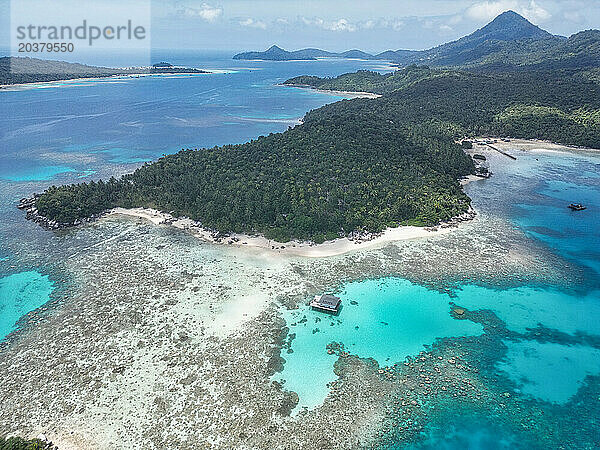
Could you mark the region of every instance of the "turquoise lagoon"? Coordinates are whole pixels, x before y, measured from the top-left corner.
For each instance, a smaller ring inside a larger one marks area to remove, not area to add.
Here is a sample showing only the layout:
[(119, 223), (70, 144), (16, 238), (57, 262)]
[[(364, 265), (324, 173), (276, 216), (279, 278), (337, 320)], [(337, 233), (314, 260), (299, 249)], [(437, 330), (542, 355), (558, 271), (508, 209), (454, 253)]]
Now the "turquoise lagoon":
[(4, 337), (14, 330), (17, 323), (20, 318), (27, 313), (40, 307), (48, 301), (54, 288), (54, 284), (47, 275), (44, 275), (36, 271), (25, 271), (0, 278), (0, 337)]
[[(580, 298), (558, 290), (528, 287), (504, 289), (497, 289), (469, 284), (456, 291), (453, 296), (425, 288), (400, 278), (384, 278), (346, 284), (338, 293), (344, 305), (339, 316), (328, 316), (305, 307), (287, 312), (285, 317), (292, 337), (290, 353), (281, 353), (285, 361), (283, 373), (277, 375), (277, 379), (284, 382), (285, 388), (297, 392), (300, 398), (298, 409), (314, 407), (322, 403), (329, 391), (327, 384), (337, 378), (333, 371), (333, 365), (338, 356), (327, 354), (326, 346), (333, 342), (343, 344), (348, 352), (366, 358), (373, 358), (382, 366), (390, 366), (404, 361), (407, 356), (415, 356), (438, 338), (480, 335), (483, 331), (481, 325), (467, 321), (454, 319), (450, 313), (453, 304), (473, 310), (490, 310), (507, 325), (508, 330), (523, 334), (539, 326), (571, 334), (581, 333), (600, 337), (600, 292), (596, 291)], [(507, 341), (508, 355), (497, 367), (505, 371), (515, 383), (522, 385), (521, 392), (546, 401), (564, 402), (574, 395), (586, 375), (600, 375), (600, 350), (591, 347)]]
[(71, 172), (75, 172), (75, 169), (67, 166), (45, 165), (33, 166), (29, 164), (19, 167), (15, 164), (6, 169), (0, 173), (0, 180), (3, 180), (11, 182), (27, 182), (50, 181), (59, 175)]
[[(338, 317), (330, 317), (306, 308), (285, 313), (291, 339), (290, 351), (281, 353), (286, 362), (283, 371), (275, 377), (284, 382), (284, 387), (299, 393), (299, 409), (318, 406), (329, 392), (327, 384), (337, 378), (332, 369), (337, 356), (327, 354), (326, 345), (332, 342), (342, 343), (351, 354), (374, 359), (382, 366), (391, 366), (419, 353), (438, 338), (481, 335), (482, 331), (480, 324), (452, 318), (451, 302), (472, 311), (488, 310), (505, 324), (507, 332), (517, 337), (505, 340), (506, 354), (495, 363), (497, 372), (513, 383), (520, 395), (537, 401), (564, 404), (573, 398), (587, 378), (600, 375), (600, 349), (590, 346), (588, 337), (597, 342), (600, 337), (600, 229), (597, 225), (600, 211), (600, 153), (521, 152), (514, 150), (519, 160), (512, 162), (495, 155), (489, 157), (496, 177), (469, 185), (467, 190), (480, 213), (503, 217), (553, 253), (565, 259), (580, 275), (581, 281), (576, 284), (545, 286), (525, 282), (515, 286), (513, 280), (498, 280), (497, 285), (470, 283), (461, 284), (449, 295), (393, 277), (347, 283), (336, 290), (345, 305)], [(454, 444), (447, 446), (431, 436), (415, 448), (461, 448), (455, 443), (462, 442), (469, 448), (510, 448), (512, 440), (509, 430), (502, 434), (503, 444), (488, 446), (495, 434), (477, 418), (471, 430), (465, 427)], [(532, 337), (541, 330), (556, 335), (563, 334), (571, 338), (571, 342), (538, 342)], [(589, 209), (576, 215), (566, 207), (571, 202), (585, 203)]]
[(482, 334), (482, 326), (471, 322), (454, 320), (450, 314), (450, 297), (399, 278), (387, 278), (347, 284), (339, 294), (344, 306), (338, 316), (331, 316), (304, 308), (287, 312), (286, 321), (289, 325), (293, 352), (281, 354), (285, 360), (284, 371), (277, 377), (284, 382), (284, 387), (297, 393), (300, 399), (297, 409), (312, 408), (322, 403), (329, 391), (327, 384), (337, 378), (333, 372), (333, 365), (337, 357), (327, 353), (326, 346), (332, 342), (343, 343), (347, 351), (360, 357), (375, 358), (381, 367), (404, 361), (406, 356), (417, 354), (439, 337), (470, 336)]

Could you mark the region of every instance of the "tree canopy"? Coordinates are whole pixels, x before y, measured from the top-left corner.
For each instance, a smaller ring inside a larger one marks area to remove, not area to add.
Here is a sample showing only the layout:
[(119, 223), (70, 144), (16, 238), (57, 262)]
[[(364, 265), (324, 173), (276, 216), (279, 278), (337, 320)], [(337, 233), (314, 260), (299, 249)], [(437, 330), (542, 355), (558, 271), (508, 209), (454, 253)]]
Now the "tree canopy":
[[(600, 147), (600, 86), (592, 79), (575, 74), (542, 72), (489, 75), (411, 67), (391, 75), (375, 75), (363, 72), (327, 80), (328, 86), (336, 86), (337, 82), (358, 91), (368, 90), (373, 83), (385, 86), (384, 95), (377, 99), (345, 100), (308, 112), (302, 125), (243, 144), (195, 150), (186, 149), (145, 165), (121, 179), (50, 188), (36, 200), (39, 213), (65, 225), (114, 207), (150, 207), (198, 220), (207, 228), (225, 232), (259, 233), (280, 241), (296, 238), (320, 242), (359, 230), (378, 232), (389, 226), (404, 224), (433, 225), (468, 210), (470, 201), (456, 180), (474, 171), (473, 162), (455, 141), (466, 136), (489, 135), (547, 139), (562, 143)], [(321, 79), (302, 77), (306, 81), (319, 84)]]

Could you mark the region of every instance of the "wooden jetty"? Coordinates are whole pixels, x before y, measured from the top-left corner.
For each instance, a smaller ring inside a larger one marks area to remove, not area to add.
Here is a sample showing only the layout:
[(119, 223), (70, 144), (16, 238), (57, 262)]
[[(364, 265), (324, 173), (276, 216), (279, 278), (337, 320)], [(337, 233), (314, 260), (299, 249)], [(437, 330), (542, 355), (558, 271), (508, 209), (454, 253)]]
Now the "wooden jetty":
[(516, 160), (518, 159), (514, 156), (490, 144), (485, 144), (489, 147), (494, 150), (514, 160)]

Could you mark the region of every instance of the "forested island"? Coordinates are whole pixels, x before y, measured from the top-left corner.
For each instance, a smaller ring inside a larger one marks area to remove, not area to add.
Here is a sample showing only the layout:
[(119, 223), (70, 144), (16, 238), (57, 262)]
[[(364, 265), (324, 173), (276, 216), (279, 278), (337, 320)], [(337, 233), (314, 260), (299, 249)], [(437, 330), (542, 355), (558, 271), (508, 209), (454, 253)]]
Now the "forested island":
[[(345, 100), (308, 112), (302, 125), (243, 144), (196, 150), (187, 149), (146, 165), (120, 179), (50, 188), (35, 201), (40, 214), (59, 223), (70, 224), (115, 207), (149, 207), (196, 219), (207, 228), (223, 232), (259, 233), (276, 240), (307, 239), (319, 242), (362, 230), (378, 232), (388, 227), (406, 224), (432, 225), (468, 210), (469, 201), (456, 180), (475, 171), (473, 163), (456, 142), (460, 138), (485, 134), (543, 139), (574, 145), (600, 146), (600, 85), (582, 73), (522, 73), (487, 75), (456, 71), (439, 71), (412, 66), (387, 77), (365, 72), (340, 77), (347, 89), (347, 79), (355, 80), (355, 90), (364, 90), (380, 76), (386, 87), (381, 98)], [(337, 78), (326, 82), (335, 87)]]
[(159, 63), (149, 67), (135, 67), (124, 69), (93, 66), (68, 62), (19, 57), (1, 57), (0, 62), (0, 85), (7, 85), (33, 83), (86, 78), (99, 78), (126, 75), (149, 74), (188, 73), (192, 74), (211, 73), (200, 69), (181, 67), (176, 67), (168, 63)]
[[(122, 178), (50, 188), (25, 204), (41, 222), (56, 227), (72, 225), (116, 207), (148, 207), (197, 220), (207, 229), (222, 233), (260, 234), (281, 242), (295, 239), (321, 242), (357, 232), (377, 233), (388, 227), (403, 225), (434, 225), (467, 211), (471, 203), (457, 180), (475, 172), (474, 162), (457, 143), (466, 138), (485, 135), (549, 140), (564, 144), (600, 148), (600, 82), (599, 59), (594, 67), (587, 67), (587, 61), (594, 61), (595, 51), (587, 43), (579, 53), (583, 67), (548, 70), (474, 71), (413, 65), (389, 74), (362, 71), (333, 78), (302, 76), (286, 81), (285, 85), (382, 94), (380, 98), (345, 100), (308, 112), (302, 125), (239, 145), (228, 145), (207, 149), (186, 149), (143, 166)], [(506, 13), (465, 40), (487, 46), (478, 36), (506, 37), (506, 46), (520, 38), (559, 41), (513, 13)], [(457, 56), (467, 47), (450, 43)], [(556, 60), (556, 53), (551, 53), (542, 63)]]
[(306, 123), (279, 134), (272, 134), (244, 144), (197, 150), (184, 150), (142, 167), (118, 180), (50, 188), (36, 200), (39, 214), (61, 223), (71, 223), (114, 207), (150, 207), (199, 220), (206, 228), (224, 232), (259, 233), (281, 242), (296, 238), (320, 242), (361, 230), (377, 232), (387, 227), (404, 224), (431, 225), (460, 214), (469, 208), (469, 198), (462, 192), (457, 179), (474, 171), (472, 160), (452, 140), (409, 124), (393, 124), (369, 114), (350, 119), (335, 116), (307, 117)]
[(323, 50), (314, 48), (310, 48), (293, 51), (287, 51), (275, 45), (263, 52), (245, 52), (234, 55), (232, 59), (239, 60), (259, 60), (282, 61), (309, 60), (315, 60), (318, 58), (343, 58), (366, 59), (377, 59), (373, 55), (357, 50), (351, 50), (339, 53), (334, 52), (330, 52)]

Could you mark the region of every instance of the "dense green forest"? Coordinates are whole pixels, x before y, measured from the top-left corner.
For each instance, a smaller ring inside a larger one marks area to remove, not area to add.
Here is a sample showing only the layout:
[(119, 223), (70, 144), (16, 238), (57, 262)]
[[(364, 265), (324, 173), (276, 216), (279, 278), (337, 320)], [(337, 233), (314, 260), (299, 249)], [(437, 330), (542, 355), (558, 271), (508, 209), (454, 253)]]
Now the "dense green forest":
[(244, 144), (196, 151), (186, 150), (143, 167), (118, 181), (51, 188), (37, 200), (40, 213), (60, 222), (71, 222), (80, 217), (86, 217), (115, 206), (147, 206), (200, 220), (205, 227), (225, 232), (257, 232), (282, 242), (292, 238), (311, 239), (318, 242), (361, 229), (376, 231), (402, 223), (433, 224), (461, 213), (468, 208), (469, 201), (455, 179), (473, 171), (472, 161), (451, 140), (424, 133), (400, 124), (394, 125), (366, 116), (357, 121), (331, 117), (315, 120), (281, 134), (273, 134)]
[(341, 75), (335, 78), (321, 78), (313, 76), (300, 76), (287, 80), (282, 84), (292, 86), (303, 86), (326, 90), (334, 90), (356, 92), (367, 92), (379, 94), (386, 94), (409, 86), (417, 82), (434, 77), (444, 76), (455, 72), (435, 70), (425, 66), (410, 66), (404, 69), (385, 74), (381, 74), (377, 72), (363, 70), (353, 73), (349, 73)]
[(302, 125), (243, 144), (196, 150), (184, 150), (142, 167), (121, 179), (50, 188), (36, 200), (39, 213), (58, 222), (68, 224), (113, 207), (150, 207), (199, 220), (205, 227), (223, 232), (261, 233), (276, 240), (307, 239), (319, 242), (360, 230), (374, 232), (399, 224), (431, 225), (465, 211), (470, 203), (456, 180), (474, 170), (473, 162), (454, 141), (462, 137), (486, 134), (546, 139), (564, 143), (600, 147), (600, 84), (579, 74), (541, 72), (490, 75), (412, 67), (386, 77), (365, 72), (339, 78), (348, 89), (347, 80), (353, 78), (357, 90), (369, 90), (366, 86), (381, 79), (386, 87), (383, 96), (377, 99), (345, 100), (308, 112)]
[(321, 88), (379, 92), (387, 95), (372, 103), (362, 100), (329, 105), (307, 115), (306, 123), (316, 117), (335, 115), (375, 114), (383, 120), (405, 123), (421, 123), (434, 122), (439, 127), (443, 126), (452, 129), (455, 137), (480, 135), (517, 136), (522, 138), (545, 139), (566, 144), (600, 148), (600, 86), (596, 72), (547, 71), (492, 74), (480, 74), (456, 71), (437, 71), (425, 68), (411, 67), (393, 74), (383, 75), (366, 72), (359, 72), (334, 78), (299, 77), (286, 81), (291, 85), (299, 81)]

